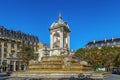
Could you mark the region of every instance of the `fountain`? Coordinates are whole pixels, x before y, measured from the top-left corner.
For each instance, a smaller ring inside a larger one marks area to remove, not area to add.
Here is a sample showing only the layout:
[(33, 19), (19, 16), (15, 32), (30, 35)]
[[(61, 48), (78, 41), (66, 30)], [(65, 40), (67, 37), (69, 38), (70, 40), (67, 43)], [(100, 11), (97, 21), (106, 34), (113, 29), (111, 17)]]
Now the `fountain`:
[(23, 72), (16, 72), (12, 73), (11, 77), (22, 77), (37, 78), (68, 78), (73, 77), (78, 78), (78, 75), (81, 73), (85, 75), (89, 75), (93, 74), (91, 73), (91, 69), (92, 71), (91, 66), (87, 65), (81, 65), (80, 62), (79, 64), (77, 60), (73, 59), (73, 57), (71, 56), (45, 56), (41, 59), (42, 61), (41, 62), (35, 61), (37, 62), (32, 61), (34, 62), (30, 62), (32, 63), (29, 65), (27, 70)]
[(91, 67), (87, 65), (82, 65), (79, 63), (77, 63), (79, 62), (71, 57), (73, 56), (45, 56), (41, 58), (43, 59), (42, 60), (39, 64), (39, 62), (35, 62), (34, 64), (34, 62), (30, 64), (27, 71), (32, 72), (80, 72), (78, 73), (85, 71), (83, 72), (88, 71), (92, 70), (91, 69)]
[[(67, 23), (62, 20), (62, 16), (60, 14), (57, 22), (56, 20), (52, 25), (51, 25), (49, 29), (50, 31), (50, 48), (49, 50), (45, 47), (44, 51), (43, 49), (40, 49), (41, 53), (39, 53), (39, 57), (38, 61), (34, 62), (34, 61), (30, 63), (30, 65), (28, 67), (27, 71), (26, 71), (23, 73), (19, 73), (19, 75), (15, 74), (14, 75), (14, 76), (23, 77), (34, 77), (47, 78), (51, 78), (70, 77), (74, 75), (74, 76), (78, 76), (79, 73), (83, 73), (91, 71), (91, 67), (88, 65), (81, 65), (80, 62), (79, 62), (71, 56), (70, 55), (70, 33), (71, 31)], [(47, 54), (48, 55), (44, 55), (45, 52), (45, 54), (47, 53)], [(49, 52), (48, 54), (47, 52), (48, 52)]]

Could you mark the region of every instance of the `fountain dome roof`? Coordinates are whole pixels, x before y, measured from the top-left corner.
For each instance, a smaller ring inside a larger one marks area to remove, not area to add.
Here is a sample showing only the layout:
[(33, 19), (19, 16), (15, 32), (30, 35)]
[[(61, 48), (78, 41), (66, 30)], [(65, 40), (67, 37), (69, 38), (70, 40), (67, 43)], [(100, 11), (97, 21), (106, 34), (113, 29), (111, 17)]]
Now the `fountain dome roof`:
[(60, 13), (58, 19), (58, 20), (52, 23), (52, 26), (51, 24), (50, 29), (57, 28), (63, 26), (68, 28), (69, 30), (69, 26), (66, 21), (65, 23), (62, 19), (62, 17)]

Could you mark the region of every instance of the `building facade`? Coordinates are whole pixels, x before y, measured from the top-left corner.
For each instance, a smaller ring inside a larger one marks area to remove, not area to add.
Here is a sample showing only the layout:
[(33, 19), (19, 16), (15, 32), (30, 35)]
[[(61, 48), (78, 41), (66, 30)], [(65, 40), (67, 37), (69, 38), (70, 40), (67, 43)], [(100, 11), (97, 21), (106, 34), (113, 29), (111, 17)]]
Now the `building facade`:
[(55, 55), (57, 55), (68, 54), (70, 50), (70, 29), (67, 23), (62, 20), (62, 17), (60, 13), (58, 19), (58, 20), (54, 22), (53, 23), (50, 27), (49, 29), (50, 33), (50, 56)]
[(32, 48), (35, 53), (36, 51), (37, 53), (38, 45), (38, 41), (39, 41), (37, 36), (29, 35), (31, 34), (26, 34), (20, 31), (15, 31), (7, 29), (2, 26), (0, 26), (0, 69), (4, 71), (9, 71), (7, 70), (14, 71), (15, 71), (19, 69), (24, 70), (25, 67), (24, 66), (22, 63), (22, 60), (21, 62), (19, 54), (20, 52), (20, 47), (28, 45), (27, 46), (33, 47)]
[(107, 39), (105, 38), (104, 40), (100, 40), (98, 41), (94, 40), (90, 42), (89, 41), (86, 45), (86, 49), (87, 48), (99, 47), (99, 48), (103, 46), (113, 46), (120, 47), (120, 38), (114, 38), (112, 37), (111, 39)]

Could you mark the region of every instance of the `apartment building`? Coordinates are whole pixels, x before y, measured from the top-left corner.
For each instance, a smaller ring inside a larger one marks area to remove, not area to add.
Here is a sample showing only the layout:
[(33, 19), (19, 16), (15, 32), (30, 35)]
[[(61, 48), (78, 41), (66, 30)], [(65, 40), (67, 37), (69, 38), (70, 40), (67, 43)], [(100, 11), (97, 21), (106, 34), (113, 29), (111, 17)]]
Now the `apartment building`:
[(23, 65), (21, 58), (20, 60), (20, 54), (19, 56), (20, 51), (20, 47), (28, 45), (28, 46), (32, 47), (33, 51), (36, 52), (38, 51), (38, 43), (39, 41), (37, 36), (35, 36), (28, 34), (24, 33), (19, 30), (18, 31), (10, 30), (2, 26), (0, 26), (0, 67), (1, 71), (6, 71), (10, 70), (11, 71), (16, 71), (20, 69), (23, 70), (25, 69), (24, 63)]

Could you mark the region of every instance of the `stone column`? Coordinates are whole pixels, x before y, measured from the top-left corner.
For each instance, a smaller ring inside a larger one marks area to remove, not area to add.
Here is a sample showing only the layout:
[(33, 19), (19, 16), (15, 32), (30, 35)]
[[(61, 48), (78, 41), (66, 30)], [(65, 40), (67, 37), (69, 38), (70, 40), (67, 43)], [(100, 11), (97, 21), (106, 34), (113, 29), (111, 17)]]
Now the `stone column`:
[(24, 64), (24, 70), (26, 70), (26, 66)]
[(16, 71), (16, 61), (14, 61), (13, 66), (13, 71)]
[[(0, 64), (1, 66), (3, 61), (4, 55), (4, 42), (1, 42), (1, 52), (2, 50), (0, 57), (1, 55), (1, 60)], [(3, 68), (2, 67), (0, 71), (3, 72)]]
[(70, 51), (70, 34), (68, 32), (67, 36), (68, 42), (68, 48)]
[(11, 52), (11, 43), (7, 43), (8, 45), (8, 50), (7, 48), (8, 54), (7, 52), (8, 56)]
[(21, 61), (19, 61), (18, 66), (19, 66), (19, 70), (21, 70)]
[(10, 60), (7, 60), (7, 71), (10, 71)]
[(50, 34), (50, 47), (52, 50), (53, 46), (53, 34)]
[(60, 32), (60, 48), (63, 48), (63, 32)]
[[(53, 48), (53, 41), (54, 37), (53, 39), (54, 32), (50, 32), (50, 49), (54, 49)], [(49, 55), (51, 56), (53, 52), (51, 51), (53, 50), (51, 50)]]

